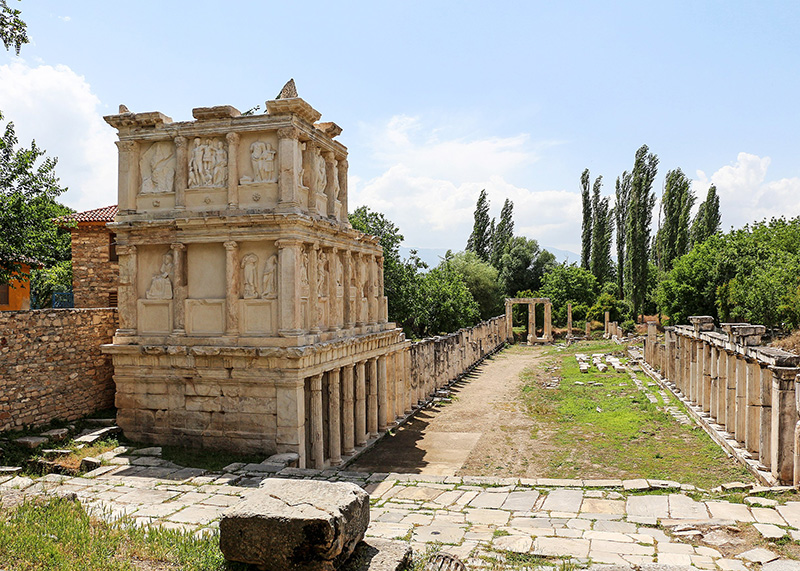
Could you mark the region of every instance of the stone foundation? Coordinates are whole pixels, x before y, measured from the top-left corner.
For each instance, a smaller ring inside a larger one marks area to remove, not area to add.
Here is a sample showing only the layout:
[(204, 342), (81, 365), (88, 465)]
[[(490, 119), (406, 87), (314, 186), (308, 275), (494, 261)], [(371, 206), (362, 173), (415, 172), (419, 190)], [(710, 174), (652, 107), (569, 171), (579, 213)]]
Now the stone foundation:
[(0, 431), (44, 424), (56, 419), (73, 420), (99, 410), (112, 407), (114, 403), (114, 388), (111, 358), (101, 353), (100, 346), (111, 341), (117, 322), (116, 309), (49, 309), (29, 311), (0, 312)]

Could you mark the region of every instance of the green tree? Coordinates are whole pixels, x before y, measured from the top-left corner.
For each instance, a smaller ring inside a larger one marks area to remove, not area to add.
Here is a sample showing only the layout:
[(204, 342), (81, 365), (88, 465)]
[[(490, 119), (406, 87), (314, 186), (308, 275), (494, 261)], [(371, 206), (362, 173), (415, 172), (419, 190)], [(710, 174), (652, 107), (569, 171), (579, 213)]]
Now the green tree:
[(511, 296), (515, 295), (518, 291), (539, 289), (542, 278), (547, 271), (556, 265), (554, 255), (548, 251), (540, 249), (537, 241), (523, 237), (515, 237), (510, 241), (507, 253), (503, 254), (499, 278), (504, 295)]
[(453, 255), (450, 259), (450, 264), (454, 270), (460, 274), (474, 300), (478, 303), (481, 319), (485, 320), (501, 314), (504, 306), (498, 279), (498, 270), (490, 264), (480, 260), (474, 252), (466, 251)]
[(626, 297), (630, 300), (634, 310), (634, 315), (638, 316), (646, 301), (648, 290), (648, 264), (650, 256), (652, 210), (655, 203), (655, 196), (652, 187), (657, 171), (658, 159), (656, 155), (650, 152), (645, 144), (636, 151), (634, 166), (631, 175), (631, 182), (626, 225), (626, 244), (625, 265)]
[(53, 293), (72, 291), (72, 265), (71, 260), (65, 260), (56, 263), (52, 266), (48, 268), (35, 269), (31, 271), (31, 282), (32, 302), (31, 309), (37, 309), (51, 307)]
[(609, 197), (600, 199), (600, 191), (602, 184), (602, 176), (598, 176), (593, 187), (592, 210), (592, 230), (590, 270), (600, 284), (604, 283), (612, 277), (613, 269), (611, 255), (612, 226), (611, 215), (609, 208)]
[(715, 185), (711, 185), (708, 191), (706, 199), (700, 206), (691, 227), (691, 239), (692, 245), (701, 243), (720, 230), (721, 219), (719, 198), (717, 194)]
[(691, 190), (690, 181), (679, 168), (667, 172), (660, 208), (663, 215), (663, 221), (656, 235), (656, 262), (659, 270), (666, 271), (670, 269), (674, 260), (688, 252), (689, 246), (689, 232), (690, 212), (695, 200), (694, 194)]
[(70, 238), (68, 229), (56, 224), (54, 220), (73, 211), (54, 200), (67, 189), (61, 187), (55, 173), (57, 159), (45, 157), (45, 151), (37, 147), (34, 140), (29, 148), (15, 148), (18, 142), (13, 124), (9, 121), (0, 140), (0, 283), (9, 281), (12, 274), (21, 274), (21, 262), (32, 259), (47, 267), (70, 258)]
[(489, 261), (490, 255), (491, 238), (490, 231), (489, 203), (487, 194), (484, 188), (479, 196), (474, 213), (474, 223), (472, 232), (467, 243), (466, 250), (475, 252), (480, 259), (484, 261)]
[(592, 247), (591, 243), (592, 237), (592, 204), (590, 194), (590, 174), (588, 168), (583, 171), (580, 178), (582, 202), (582, 215), (581, 254), (581, 267), (588, 270), (590, 266), (591, 253)]
[(20, 18), (21, 12), (8, 6), (7, 0), (0, 0), (0, 36), (7, 50), (14, 49), (17, 56), (19, 55), (22, 45), (28, 43), (27, 31), (25, 22)]
[(591, 272), (575, 265), (560, 264), (554, 267), (544, 276), (542, 286), (539, 290), (539, 295), (550, 299), (553, 305), (553, 312), (554, 322), (559, 325), (564, 325), (566, 321), (568, 303), (590, 306), (594, 301), (598, 291), (598, 282)]
[(500, 220), (493, 232), (493, 239), (491, 259), (492, 265), (499, 270), (501, 266), (502, 257), (505, 253), (513, 237), (514, 224), (513, 219), (513, 202), (508, 199), (506, 199), (502, 208), (501, 213)]
[(631, 183), (631, 174), (624, 170), (622, 175), (616, 179), (615, 194), (615, 205), (613, 209), (616, 233), (617, 267), (617, 283), (618, 289), (617, 298), (623, 298), (625, 290), (624, 267), (624, 263), (626, 256), (626, 243), (627, 227), (628, 205), (630, 199)]
[(453, 332), (461, 328), (471, 326), (478, 322), (480, 314), (478, 303), (474, 300), (462, 276), (451, 263), (449, 255), (436, 267), (421, 275), (417, 282), (416, 301), (413, 322), (413, 330), (420, 336), (427, 336)]

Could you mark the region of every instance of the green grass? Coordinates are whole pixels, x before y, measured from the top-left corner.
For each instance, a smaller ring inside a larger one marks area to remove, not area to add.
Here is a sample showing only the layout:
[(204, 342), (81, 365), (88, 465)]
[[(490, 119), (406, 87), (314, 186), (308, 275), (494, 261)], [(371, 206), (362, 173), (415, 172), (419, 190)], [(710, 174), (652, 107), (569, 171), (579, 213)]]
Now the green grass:
[[(0, 567), (6, 566), (17, 571), (83, 571), (87, 569), (103, 569), (107, 571), (120, 571), (150, 569), (178, 569), (185, 571), (245, 570), (245, 565), (226, 563), (219, 548), (217, 536), (198, 538), (191, 533), (155, 528), (138, 528), (123, 524), (109, 524), (89, 517), (77, 501), (58, 498), (42, 502), (27, 501), (11, 512), (0, 513)], [(148, 566), (141, 562), (157, 564)]]
[[(609, 342), (577, 343), (559, 354), (551, 353), (560, 363), (561, 384), (559, 390), (543, 389), (537, 381), (535, 371), (527, 370), (520, 375), (524, 381), (523, 396), (530, 415), (538, 424), (541, 432), (549, 432), (554, 448), (546, 459), (548, 477), (611, 478), (642, 478), (674, 480), (706, 489), (728, 481), (754, 481), (746, 469), (732, 460), (703, 432), (692, 425), (680, 425), (662, 409), (666, 405), (651, 403), (635, 384), (627, 373), (599, 372), (593, 367), (587, 375), (580, 373), (574, 353), (581, 352), (586, 354), (622, 351), (623, 347)], [(646, 386), (650, 380), (640, 372), (639, 377)], [(677, 405), (678, 401), (671, 399), (669, 405)], [(603, 386), (593, 386), (588, 383), (599, 383)], [(654, 386), (650, 393), (658, 394)], [(552, 370), (546, 375), (555, 376)]]

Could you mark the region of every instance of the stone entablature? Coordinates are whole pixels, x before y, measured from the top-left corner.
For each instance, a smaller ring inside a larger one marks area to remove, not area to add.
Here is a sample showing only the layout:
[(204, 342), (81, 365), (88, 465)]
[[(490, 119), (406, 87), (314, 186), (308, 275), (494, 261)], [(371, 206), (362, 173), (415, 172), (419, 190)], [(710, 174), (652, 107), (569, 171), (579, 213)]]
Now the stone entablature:
[(775, 480), (796, 485), (800, 479), (800, 449), (797, 444), (800, 434), (799, 409), (800, 356), (777, 348), (759, 346), (766, 327), (742, 323), (721, 323), (719, 331), (710, 316), (691, 316), (691, 326), (682, 325), (666, 328), (663, 344), (656, 340), (656, 324), (648, 322), (648, 333), (645, 348), (645, 361), (672, 382), (685, 396), (725, 430), (751, 454), (754, 469), (770, 473)]

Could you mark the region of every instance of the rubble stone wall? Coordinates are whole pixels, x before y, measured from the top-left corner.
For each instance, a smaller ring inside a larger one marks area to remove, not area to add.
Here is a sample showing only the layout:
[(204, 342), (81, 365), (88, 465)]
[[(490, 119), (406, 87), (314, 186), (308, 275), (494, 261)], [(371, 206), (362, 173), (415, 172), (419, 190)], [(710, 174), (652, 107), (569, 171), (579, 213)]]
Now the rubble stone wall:
[(101, 353), (100, 345), (111, 342), (117, 323), (116, 309), (101, 309), (56, 309), (8, 312), (0, 312), (0, 431), (45, 424), (55, 419), (73, 420), (102, 409), (112, 407), (114, 403), (113, 371), (111, 357)]
[(117, 260), (112, 258), (111, 239), (111, 232), (103, 225), (81, 225), (71, 230), (74, 306), (78, 308), (109, 307), (116, 307), (116, 300), (118, 284), (119, 268)]
[(698, 414), (724, 430), (726, 439), (733, 440), (751, 456), (746, 462), (760, 472), (770, 472), (773, 479), (783, 483), (797, 485), (800, 480), (800, 447), (796, 446), (800, 431), (798, 412), (800, 393), (796, 388), (800, 379), (800, 356), (773, 347), (761, 346), (761, 339), (766, 327), (744, 323), (722, 323), (718, 329), (710, 316), (695, 316), (690, 318), (692, 324), (666, 328), (663, 341), (657, 340), (655, 324), (650, 324), (644, 353), (645, 361), (676, 387), (677, 391), (689, 400)]
[(506, 316), (502, 315), (480, 323), (471, 328), (466, 328), (450, 334), (427, 339), (412, 344), (410, 348), (411, 366), (410, 370), (412, 402), (424, 401), (436, 391), (469, 370), (485, 357), (500, 348), (506, 342)]

